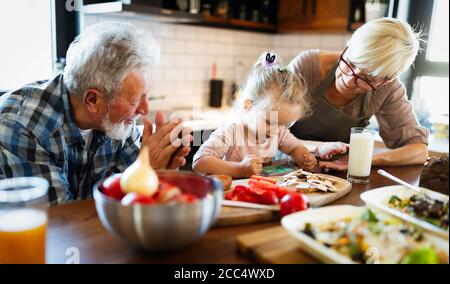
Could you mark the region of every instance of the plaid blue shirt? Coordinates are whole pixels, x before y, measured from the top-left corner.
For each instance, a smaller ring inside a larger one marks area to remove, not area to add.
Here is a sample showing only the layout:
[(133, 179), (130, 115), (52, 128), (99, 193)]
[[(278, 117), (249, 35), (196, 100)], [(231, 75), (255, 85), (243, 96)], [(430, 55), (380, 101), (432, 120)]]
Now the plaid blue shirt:
[(50, 185), (48, 197), (50, 203), (55, 204), (88, 198), (92, 197), (92, 189), (94, 183), (114, 172), (121, 172), (137, 158), (140, 146), (140, 134), (135, 126), (131, 135), (125, 141), (113, 140), (105, 136), (102, 132), (94, 130), (90, 145), (87, 148), (85, 142), (73, 119), (67, 90), (63, 82), (63, 76), (59, 75), (48, 81), (40, 81), (27, 85), (20, 89), (0, 96), (0, 178), (28, 176), (38, 176), (46, 178)]

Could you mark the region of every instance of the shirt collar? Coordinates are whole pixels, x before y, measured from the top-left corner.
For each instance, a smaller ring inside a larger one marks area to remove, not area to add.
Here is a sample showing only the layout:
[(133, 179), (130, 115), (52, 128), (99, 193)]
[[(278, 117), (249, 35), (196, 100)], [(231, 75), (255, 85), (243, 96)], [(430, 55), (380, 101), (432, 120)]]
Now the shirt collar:
[(69, 99), (69, 94), (67, 88), (64, 83), (63, 79), (63, 75), (60, 76), (61, 95), (63, 100), (64, 108), (64, 123), (63, 127), (67, 144), (70, 145), (77, 144), (84, 148), (86, 145), (85, 141), (82, 136), (73, 118), (74, 118)]

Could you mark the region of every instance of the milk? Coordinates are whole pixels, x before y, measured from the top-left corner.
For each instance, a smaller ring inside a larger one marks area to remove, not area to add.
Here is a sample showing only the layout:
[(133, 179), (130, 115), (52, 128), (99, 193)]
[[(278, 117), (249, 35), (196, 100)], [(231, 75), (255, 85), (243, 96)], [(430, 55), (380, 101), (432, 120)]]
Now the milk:
[(374, 136), (369, 132), (362, 132), (360, 133), (352, 133), (350, 139), (349, 162), (348, 175), (352, 177), (370, 177), (372, 159), (374, 142)]

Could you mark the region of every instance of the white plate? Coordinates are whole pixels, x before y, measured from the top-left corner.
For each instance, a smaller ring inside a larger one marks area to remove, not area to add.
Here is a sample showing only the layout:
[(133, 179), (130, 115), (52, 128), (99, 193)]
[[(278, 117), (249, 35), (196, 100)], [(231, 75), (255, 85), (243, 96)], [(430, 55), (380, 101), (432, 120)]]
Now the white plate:
[(348, 205), (342, 205), (338, 206), (332, 206), (321, 208), (307, 210), (292, 214), (285, 217), (281, 220), (282, 226), (294, 237), (299, 241), (301, 246), (304, 250), (324, 263), (335, 264), (354, 264), (355, 262), (346, 256), (343, 255), (332, 249), (328, 248), (302, 232), (306, 224), (309, 223), (316, 225), (335, 221), (350, 217), (360, 216), (364, 212), (365, 208)]
[[(361, 215), (368, 208), (348, 205), (340, 205), (338, 206), (332, 206), (307, 210), (288, 215), (281, 220), (282, 226), (294, 237), (298, 240), (302, 249), (322, 262), (330, 264), (356, 264), (353, 260), (346, 256), (332, 249), (325, 246), (302, 232), (306, 224), (309, 223), (315, 226), (348, 218), (357, 217)], [(448, 253), (449, 249), (448, 245), (448, 241), (434, 235), (424, 232), (424, 237), (432, 243), (437, 248)], [(377, 212), (378, 216), (383, 213)]]
[[(388, 203), (391, 196), (395, 195), (402, 199), (408, 198), (417, 193), (401, 185), (399, 186), (392, 186), (384, 187), (365, 192), (361, 195), (361, 199), (365, 202), (367, 206), (373, 209), (381, 211), (397, 217), (405, 221), (420, 227), (425, 230), (445, 238), (449, 240), (449, 232), (439, 227), (425, 221), (402, 212), (396, 209), (389, 207)], [(445, 195), (425, 189), (423, 189), (430, 197), (443, 201), (448, 201), (449, 197)]]

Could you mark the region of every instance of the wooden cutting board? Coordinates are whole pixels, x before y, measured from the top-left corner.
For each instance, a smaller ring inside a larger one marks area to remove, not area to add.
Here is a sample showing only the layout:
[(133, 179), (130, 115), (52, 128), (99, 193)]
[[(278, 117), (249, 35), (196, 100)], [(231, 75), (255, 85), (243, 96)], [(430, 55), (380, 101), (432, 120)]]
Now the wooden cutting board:
[(302, 251), (297, 241), (292, 237), (289, 234), (282, 226), (272, 228), (259, 231), (238, 236), (237, 241), (237, 246), (238, 252), (245, 256), (250, 258), (259, 263), (268, 264), (315, 264), (320, 262), (311, 256)]
[(274, 220), (279, 219), (278, 212), (269, 211), (269, 210), (252, 209), (222, 206), (221, 211), (214, 225), (214, 226), (218, 227), (229, 226), (233, 226), (249, 224), (257, 223), (266, 222)]
[[(214, 226), (231, 226), (248, 224), (271, 221), (274, 220), (279, 219), (278, 213), (264, 210), (241, 208), (223, 206), (217, 220)], [(320, 174), (320, 175), (338, 180), (335, 186), (339, 191), (335, 193), (311, 193), (305, 194), (309, 201), (311, 207), (320, 207), (330, 203), (342, 197), (351, 191), (351, 183), (344, 179), (324, 174)], [(248, 185), (248, 179), (241, 180), (237, 180), (233, 181), (231, 188), (233, 188), (238, 185)]]

